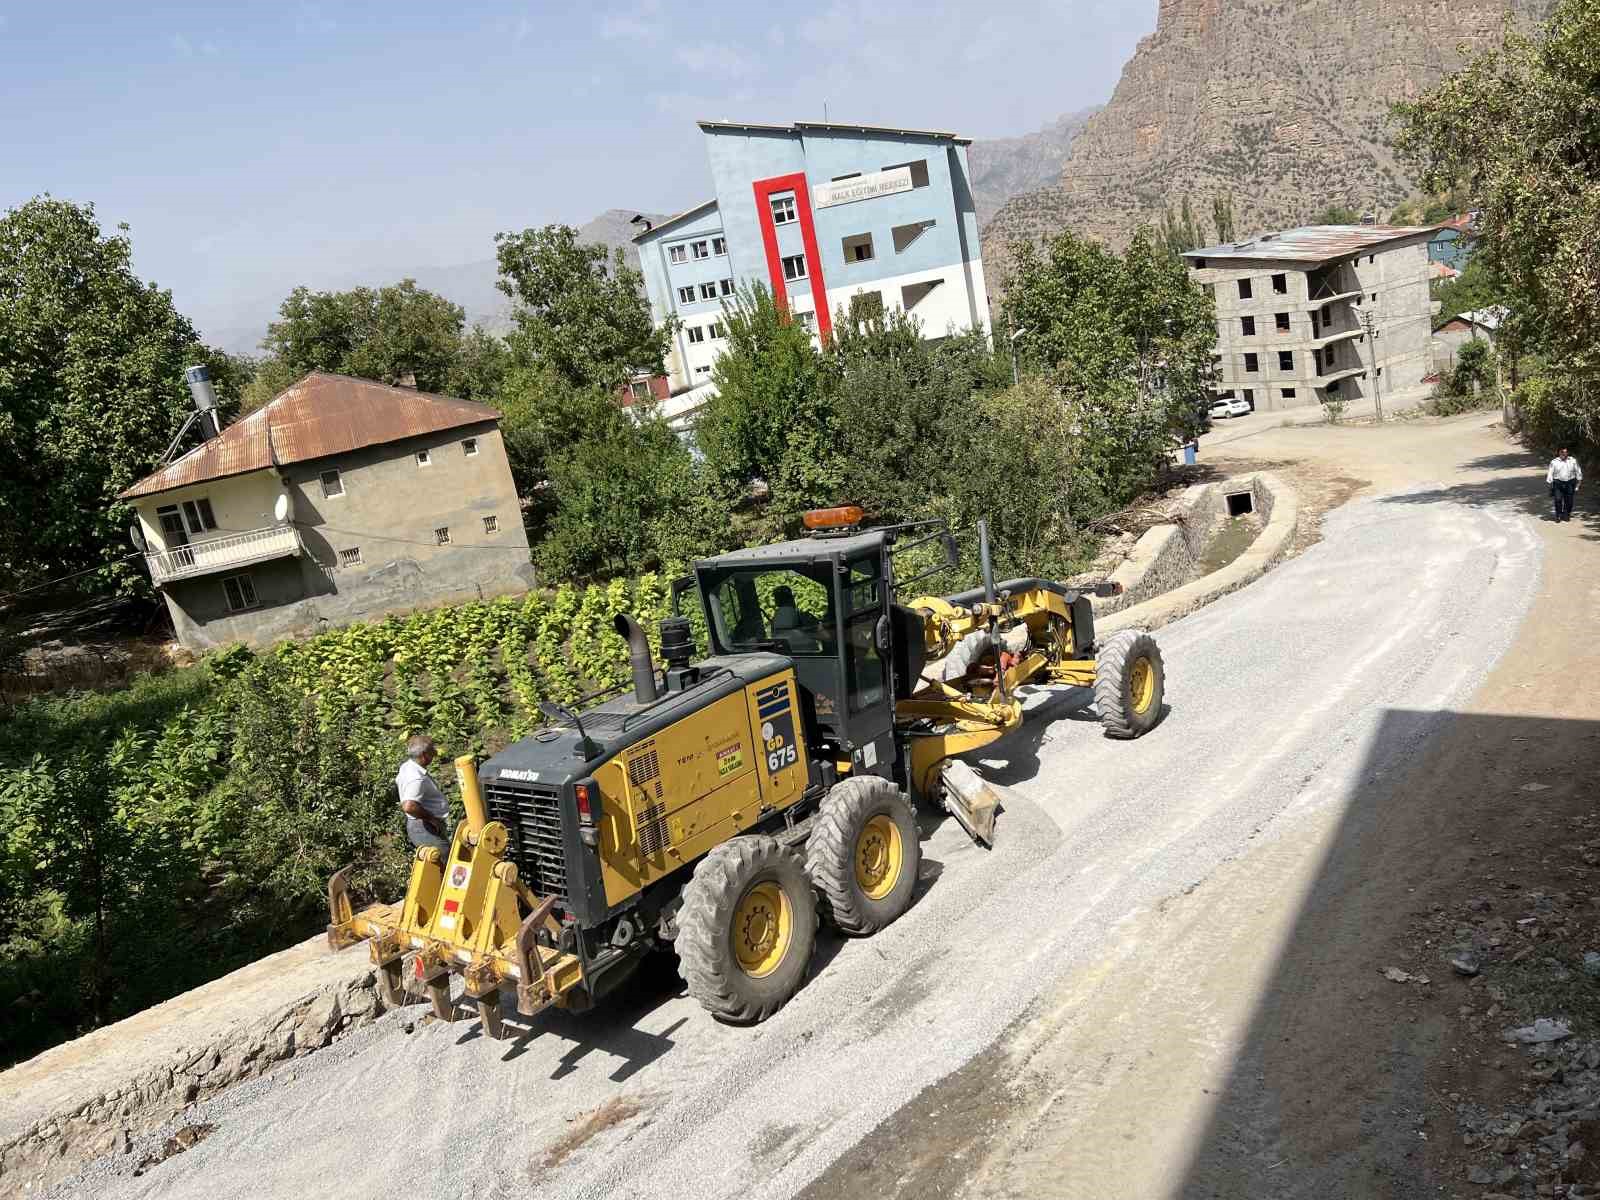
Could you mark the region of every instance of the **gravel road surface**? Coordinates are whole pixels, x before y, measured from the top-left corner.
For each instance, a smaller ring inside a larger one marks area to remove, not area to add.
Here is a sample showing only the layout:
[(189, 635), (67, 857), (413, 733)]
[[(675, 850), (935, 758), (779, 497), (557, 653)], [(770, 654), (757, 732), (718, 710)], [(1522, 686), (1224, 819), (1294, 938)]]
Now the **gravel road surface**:
[[(755, 1030), (720, 1027), (681, 993), (669, 968), (644, 981), (633, 1000), (585, 1016), (545, 1015), (518, 1042), (496, 1043), (479, 1036), (476, 1022), (422, 1023), (420, 1008), (393, 1015), (285, 1073), (239, 1087), (190, 1114), (217, 1129), (200, 1144), (135, 1178), (107, 1167), (62, 1189), (115, 1197), (307, 1196), (791, 1197), (915, 1096), (987, 1050), (1018, 1018), (1089, 972), (1115, 970), (1136, 989), (1140, 973), (1192, 967), (1140, 957), (1138, 930), (1150, 914), (1192, 893), (1267, 842), (1293, 847), (1295, 823), (1346, 798), (1357, 778), (1401, 763), (1474, 688), (1514, 634), (1539, 574), (1540, 545), (1523, 516), (1418, 496), (1415, 504), (1362, 499), (1328, 516), (1324, 541), (1248, 588), (1162, 631), (1170, 712), (1154, 732), (1133, 744), (1104, 740), (1083, 693), (1037, 693), (1041, 718), (990, 754), (983, 771), (1010, 791), (992, 852), (974, 847), (951, 821), (928, 830), (920, 899), (897, 924), (870, 941), (822, 940), (814, 977), (783, 1013)], [(1051, 1024), (1139, 1039), (1139, 1054), (1161, 1048), (1150, 1032), (1117, 1027), (1118, 1014), (1092, 1005), (1050, 1013)]]

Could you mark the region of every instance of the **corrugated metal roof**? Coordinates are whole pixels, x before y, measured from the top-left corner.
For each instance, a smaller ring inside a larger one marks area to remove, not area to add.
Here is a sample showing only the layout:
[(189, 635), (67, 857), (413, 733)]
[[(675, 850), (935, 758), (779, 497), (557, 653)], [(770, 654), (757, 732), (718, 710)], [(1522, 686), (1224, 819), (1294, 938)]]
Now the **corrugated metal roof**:
[(963, 145), (971, 144), (971, 139), (951, 132), (831, 122), (796, 122), (791, 125), (769, 124), (715, 120), (699, 120), (698, 125), (703, 129), (746, 130), (803, 134), (808, 131), (816, 131), (871, 135), (879, 134), (951, 141)]
[(487, 405), (325, 372), (311, 372), (260, 409), (235, 422), (213, 438), (118, 494), (124, 500), (233, 475), (345, 453), (357, 449), (498, 419), (499, 413)]
[(1369, 251), (1388, 243), (1420, 236), (1431, 236), (1439, 226), (1335, 225), (1317, 225), (1261, 234), (1249, 240), (1200, 248), (1186, 253), (1185, 258), (1267, 260), (1318, 263)]
[(673, 215), (657, 223), (649, 229), (642, 231), (631, 238), (634, 243), (638, 243), (645, 239), (661, 233), (678, 223), (701, 214), (706, 211), (717, 206), (718, 201), (714, 198)]

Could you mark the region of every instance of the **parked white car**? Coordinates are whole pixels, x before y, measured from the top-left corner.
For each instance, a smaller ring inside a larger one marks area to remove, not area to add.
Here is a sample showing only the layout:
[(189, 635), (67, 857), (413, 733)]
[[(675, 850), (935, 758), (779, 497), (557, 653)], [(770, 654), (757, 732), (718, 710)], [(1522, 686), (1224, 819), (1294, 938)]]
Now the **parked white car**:
[(1233, 398), (1222, 402), (1228, 407), (1228, 415), (1235, 417), (1249, 415), (1253, 410), (1252, 404), (1241, 398)]
[(1233, 415), (1232, 402), (1225, 400), (1219, 400), (1211, 405), (1207, 414), (1213, 419), (1225, 419)]

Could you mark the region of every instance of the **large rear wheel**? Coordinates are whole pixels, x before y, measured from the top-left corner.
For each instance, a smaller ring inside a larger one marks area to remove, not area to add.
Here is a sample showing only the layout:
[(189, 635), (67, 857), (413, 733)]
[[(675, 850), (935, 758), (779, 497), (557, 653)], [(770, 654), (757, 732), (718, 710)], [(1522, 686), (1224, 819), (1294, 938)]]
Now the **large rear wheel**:
[(1096, 656), (1095, 703), (1106, 736), (1124, 739), (1138, 737), (1154, 727), (1160, 717), (1164, 695), (1164, 664), (1155, 639), (1143, 630), (1124, 630), (1112, 636), (1100, 648)]
[(872, 934), (892, 922), (909, 907), (920, 866), (920, 845), (913, 809), (903, 793), (891, 782), (874, 776), (851, 777), (835, 785), (822, 801), (807, 846), (807, 869), (819, 895), (823, 915), (842, 932), (859, 936)]
[(814, 950), (817, 918), (815, 896), (799, 858), (772, 838), (763, 836), (736, 837), (709, 851), (684, 889), (676, 944), (680, 972), (692, 996), (717, 1018), (731, 1023), (746, 1024), (762, 1021), (781, 1008), (802, 984)]

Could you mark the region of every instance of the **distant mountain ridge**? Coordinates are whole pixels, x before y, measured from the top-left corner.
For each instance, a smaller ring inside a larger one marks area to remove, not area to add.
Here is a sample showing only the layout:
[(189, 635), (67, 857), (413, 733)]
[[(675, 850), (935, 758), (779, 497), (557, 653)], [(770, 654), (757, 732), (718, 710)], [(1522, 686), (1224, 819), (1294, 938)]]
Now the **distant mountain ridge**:
[(1120, 246), (1141, 222), (1153, 222), (1187, 195), (1208, 225), (1212, 197), (1231, 194), (1238, 235), (1301, 222), (1336, 203), (1384, 214), (1415, 190), (1407, 165), (1396, 157), (1387, 116), (1390, 102), (1416, 96), (1462, 64), (1461, 46), (1470, 52), (1496, 45), (1507, 13), (1523, 23), (1546, 16), (1554, 0), (1296, 0), (1160, 0), (1155, 32), (1140, 42), (1108, 103), (1084, 123), (1056, 180), (1008, 199), (986, 226), (983, 245), (989, 277), (1003, 281), (1009, 242), (1044, 238), (1064, 228)]
[(1062, 116), (1040, 130), (1017, 137), (974, 140), (967, 152), (979, 228), (987, 225), (1007, 200), (1016, 195), (1053, 184), (1059, 177), (1076, 138), (1090, 118), (1101, 109), (1095, 106)]

